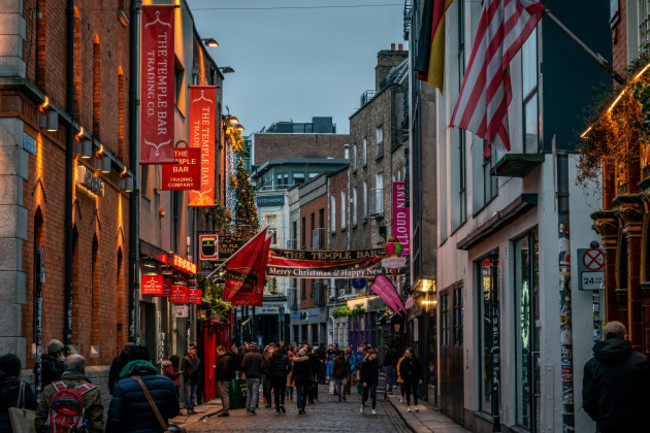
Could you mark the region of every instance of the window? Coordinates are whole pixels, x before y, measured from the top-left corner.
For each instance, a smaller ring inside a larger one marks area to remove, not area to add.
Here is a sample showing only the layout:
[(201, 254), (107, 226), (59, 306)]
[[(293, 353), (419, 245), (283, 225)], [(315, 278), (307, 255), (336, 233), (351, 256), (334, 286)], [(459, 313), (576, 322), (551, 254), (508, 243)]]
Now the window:
[(493, 378), (492, 348), (499, 343), (493, 339), (493, 313), (498, 313), (499, 309), (498, 296), (498, 289), (500, 282), (499, 271), (500, 273), (498, 257), (496, 260), (496, 283), (497, 293), (494, 300), (491, 295), (491, 288), (493, 280), (492, 275), (491, 259), (487, 257), (477, 262), (479, 313), (479, 362), (480, 392), (479, 396), (480, 410), (487, 413), (491, 413), (491, 394)]
[(648, 51), (648, 44), (650, 41), (649, 35), (650, 25), (650, 8), (646, 0), (642, 0), (638, 2), (638, 9), (639, 43), (639, 49), (640, 53), (644, 53)]
[(269, 227), (268, 231), (271, 235), (271, 245), (273, 246), (277, 246), (277, 228), (271, 227)]
[[(465, 130), (458, 129), (457, 133), (459, 134), (458, 145), (459, 156), (458, 161), (459, 191), (458, 195), (459, 201), (459, 225), (461, 225), (467, 220), (467, 184), (466, 161), (466, 144), (465, 140), (466, 136)], [(465, 7), (464, 2), (458, 2), (458, 42), (457, 61), (460, 66), (458, 69), (458, 85), (461, 86), (463, 81), (465, 69), (464, 40), (465, 42), (465, 23), (464, 19), (465, 15), (464, 11)]]
[(481, 167), (481, 174), (472, 176), (473, 186), (473, 209), (476, 214), (493, 198), (497, 195), (498, 189), (498, 178), (491, 175), (491, 171), (497, 160), (497, 154), (494, 146), (492, 146), (490, 157), (483, 157), (485, 140), (477, 142), (473, 147), (471, 151), (473, 164), (474, 167)]
[(445, 347), (449, 345), (450, 340), (449, 331), (449, 296), (448, 292), (444, 292), (446, 293), (441, 294), (440, 304), (441, 308), (440, 329), (440, 342), (441, 346)]
[(302, 249), (305, 249), (306, 241), (306, 217), (302, 217), (301, 232), (301, 245)]
[(330, 198), (330, 229), (332, 233), (336, 233), (336, 197), (337, 196), (333, 195)]
[(352, 169), (355, 170), (356, 170), (357, 162), (357, 145), (355, 144), (354, 143), (353, 148), (351, 162)]
[(350, 209), (352, 221), (351, 223), (353, 227), (357, 227), (357, 189), (355, 186), (352, 191), (352, 200), (351, 209)]
[(346, 228), (346, 218), (347, 220), (346, 211), (346, 201), (347, 197), (346, 192), (345, 190), (342, 190), (340, 194), (341, 194), (341, 219), (340, 226), (341, 230), (345, 230)]
[(296, 185), (301, 184), (305, 182), (305, 173), (293, 173), (292, 176), (294, 185)]
[(382, 215), (384, 211), (384, 179), (383, 172), (381, 172), (376, 174), (376, 178), (375, 183), (376, 187), (374, 193), (374, 201), (375, 207), (374, 205), (373, 213), (377, 215)]
[(368, 193), (367, 182), (363, 180), (363, 205), (362, 203), (363, 209), (363, 217), (364, 221), (367, 219), (368, 215)]
[(375, 151), (376, 157), (384, 156), (383, 155), (383, 126), (380, 126), (376, 128), (375, 133)]
[(523, 153), (538, 153), (538, 108), (537, 85), (538, 78), (537, 69), (537, 32), (535, 29), (522, 47), (522, 81), (524, 136)]
[(363, 139), (362, 150), (362, 155), (363, 165), (366, 166), (367, 164), (367, 142), (366, 138)]
[(539, 395), (541, 391), (540, 382), (540, 337), (539, 293), (538, 280), (539, 272), (538, 233), (534, 231), (515, 241), (515, 279), (514, 283), (515, 315), (516, 329), (520, 331), (515, 334), (516, 386), (516, 424), (533, 431), (537, 431), (536, 427), (539, 416), (538, 408), (540, 407)]

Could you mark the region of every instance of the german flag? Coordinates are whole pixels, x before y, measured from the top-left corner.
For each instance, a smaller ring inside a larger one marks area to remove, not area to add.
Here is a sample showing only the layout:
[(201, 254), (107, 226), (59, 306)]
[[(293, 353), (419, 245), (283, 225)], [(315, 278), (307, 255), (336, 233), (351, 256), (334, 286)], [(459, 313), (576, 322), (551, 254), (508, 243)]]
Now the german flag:
[(417, 56), (415, 67), (419, 79), (427, 82), (434, 87), (438, 88), (442, 93), (444, 78), (445, 20), (445, 12), (454, 0), (426, 0), (424, 5)]

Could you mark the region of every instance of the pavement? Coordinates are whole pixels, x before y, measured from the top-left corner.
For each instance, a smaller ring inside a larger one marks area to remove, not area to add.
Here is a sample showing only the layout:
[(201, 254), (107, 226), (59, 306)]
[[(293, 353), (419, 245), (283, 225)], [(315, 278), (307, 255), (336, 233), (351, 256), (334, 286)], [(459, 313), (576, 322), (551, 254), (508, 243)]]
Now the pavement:
[(389, 393), (386, 400), (378, 395), (377, 408), (377, 415), (372, 415), (369, 401), (363, 415), (360, 411), (360, 397), (354, 387), (346, 402), (338, 402), (338, 398), (327, 394), (327, 387), (323, 385), (319, 389), (319, 400), (316, 404), (307, 406), (305, 415), (299, 417), (295, 401), (286, 400), (285, 405), (287, 413), (279, 416), (273, 408), (265, 408), (261, 398), (256, 416), (249, 416), (244, 409), (230, 410), (230, 417), (216, 417), (222, 407), (220, 398), (195, 407), (197, 414), (188, 415), (184, 414), (172, 419), (170, 423), (186, 428), (188, 433), (198, 433), (220, 431), (231, 433), (249, 433), (253, 432), (274, 433), (283, 433), (291, 429), (316, 429), (320, 433), (375, 433), (383, 431), (393, 431), (397, 433), (470, 433), (444, 415), (433, 409), (429, 402), (419, 402), (419, 412), (407, 412), (406, 403), (399, 403), (400, 393)]

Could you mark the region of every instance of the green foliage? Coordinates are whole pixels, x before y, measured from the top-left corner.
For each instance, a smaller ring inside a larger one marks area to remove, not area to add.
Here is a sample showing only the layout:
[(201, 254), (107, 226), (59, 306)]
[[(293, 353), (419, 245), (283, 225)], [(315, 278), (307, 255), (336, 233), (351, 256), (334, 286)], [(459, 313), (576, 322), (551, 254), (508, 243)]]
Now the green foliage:
[(333, 311), (332, 315), (335, 319), (343, 317), (347, 317), (351, 315), (352, 313), (351, 309), (346, 305), (337, 308)]
[(198, 277), (198, 283), (202, 290), (204, 295), (202, 300), (204, 304), (206, 304), (211, 312), (215, 316), (228, 316), (237, 308), (230, 303), (230, 302), (223, 300), (223, 285), (217, 283), (216, 284), (200, 275)]
[(232, 220), (232, 216), (226, 207), (220, 205), (216, 205), (210, 208), (210, 212), (214, 223), (217, 227), (224, 227), (229, 226)]
[(361, 304), (355, 306), (351, 313), (352, 316), (356, 317), (365, 314), (366, 310)]
[(248, 176), (244, 168), (243, 159), (240, 158), (237, 163), (236, 173), (235, 178), (230, 182), (235, 189), (236, 202), (234, 219), (236, 223), (247, 227), (253, 235), (259, 230), (259, 223), (257, 215), (257, 210)]
[(399, 347), (400, 343), (401, 343), (399, 334), (394, 334), (394, 333), (393, 333), (386, 332), (382, 333), (382, 343), (390, 346), (395, 348)]

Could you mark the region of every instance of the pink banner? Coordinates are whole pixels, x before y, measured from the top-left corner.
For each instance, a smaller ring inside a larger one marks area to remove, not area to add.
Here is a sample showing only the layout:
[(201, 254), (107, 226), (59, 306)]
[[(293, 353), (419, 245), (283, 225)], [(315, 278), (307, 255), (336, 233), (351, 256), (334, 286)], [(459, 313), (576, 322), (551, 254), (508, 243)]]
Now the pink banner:
[(392, 236), (396, 237), (402, 246), (402, 251), (401, 255), (405, 256), (409, 255), (410, 249), (410, 208), (406, 206), (406, 185), (404, 181), (393, 182), (393, 191), (392, 202), (393, 206), (392, 213)]
[(406, 311), (399, 297), (395, 288), (389, 279), (383, 275), (378, 275), (375, 279), (371, 286), (371, 290), (377, 294), (381, 299), (385, 301), (388, 306), (396, 312), (400, 314), (400, 309), (405, 312)]
[(174, 99), (175, 95), (174, 68), (174, 5), (148, 5), (142, 7), (141, 64), (141, 140), (140, 147), (141, 153), (140, 164), (168, 164), (174, 161)]

